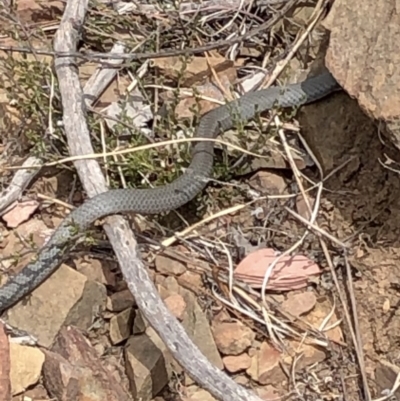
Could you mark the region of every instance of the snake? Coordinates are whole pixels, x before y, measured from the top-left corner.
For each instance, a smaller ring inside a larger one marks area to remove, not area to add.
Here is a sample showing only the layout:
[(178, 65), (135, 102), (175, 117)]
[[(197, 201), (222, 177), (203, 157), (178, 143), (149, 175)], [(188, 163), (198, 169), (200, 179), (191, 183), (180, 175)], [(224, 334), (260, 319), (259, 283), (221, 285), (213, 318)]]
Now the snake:
[[(190, 164), (183, 174), (169, 184), (147, 189), (112, 189), (90, 198), (75, 209), (64, 219), (46, 243), (40, 250), (38, 256), (18, 273), (10, 278), (0, 289), (0, 315), (31, 292), (55, 272), (61, 263), (70, 244), (78, 233), (84, 232), (96, 221), (110, 215), (125, 213), (135, 213), (145, 215), (152, 215), (177, 209), (195, 198), (206, 186), (212, 174), (214, 158), (214, 141), (195, 141), (192, 147), (192, 158)], [(202, 116), (194, 134), (194, 138), (213, 139), (225, 131), (234, 128), (236, 121), (247, 122), (258, 114), (275, 108), (290, 108), (297, 107), (320, 100), (333, 92), (342, 89), (329, 71), (325, 71), (319, 75), (308, 78), (300, 83), (271, 87), (247, 93), (237, 99), (213, 109)]]

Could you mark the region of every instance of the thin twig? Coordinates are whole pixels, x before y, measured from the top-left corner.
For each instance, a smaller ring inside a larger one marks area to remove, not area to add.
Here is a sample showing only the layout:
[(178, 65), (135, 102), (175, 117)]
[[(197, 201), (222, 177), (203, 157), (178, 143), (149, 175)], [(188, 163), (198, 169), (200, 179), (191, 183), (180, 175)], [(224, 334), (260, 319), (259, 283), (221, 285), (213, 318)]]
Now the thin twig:
[(346, 273), (348, 284), (348, 290), (350, 299), (350, 303), (353, 315), (354, 329), (356, 341), (354, 345), (356, 349), (356, 352), (360, 368), (364, 392), (365, 400), (367, 401), (371, 400), (371, 393), (369, 388), (368, 383), (364, 360), (364, 356), (362, 338), (358, 322), (357, 303), (354, 294), (352, 274), (348, 259), (346, 254), (344, 255), (345, 263)]

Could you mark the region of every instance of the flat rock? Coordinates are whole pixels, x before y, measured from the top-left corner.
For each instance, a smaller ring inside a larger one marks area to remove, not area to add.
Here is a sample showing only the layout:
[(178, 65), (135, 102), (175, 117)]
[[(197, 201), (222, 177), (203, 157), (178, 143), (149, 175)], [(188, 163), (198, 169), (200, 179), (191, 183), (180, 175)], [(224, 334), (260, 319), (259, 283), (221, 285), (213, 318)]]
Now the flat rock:
[(13, 228), (17, 227), (22, 223), (29, 219), (31, 216), (37, 209), (40, 205), (38, 201), (34, 200), (27, 200), (25, 201), (17, 201), (14, 205), (9, 211), (2, 215), (2, 219), (6, 222), (8, 228)]
[(23, 299), (8, 311), (8, 321), (13, 327), (27, 332), (36, 337), (39, 344), (45, 347), (49, 347), (62, 326), (72, 324), (86, 331), (92, 325), (94, 317), (98, 312), (105, 309), (106, 297), (106, 289), (102, 284), (88, 280), (85, 276), (64, 264), (60, 268), (35, 290), (31, 294), (27, 299)]
[(223, 362), (225, 367), (228, 372), (235, 373), (250, 368), (251, 364), (251, 359), (249, 355), (245, 353), (235, 356), (227, 356), (223, 358)]
[(261, 193), (267, 193), (272, 195), (285, 193), (287, 186), (286, 182), (282, 176), (275, 173), (270, 172), (266, 171), (259, 171), (253, 175), (250, 180), (250, 185), (255, 189)]
[(119, 313), (111, 318), (110, 323), (110, 339), (113, 345), (119, 344), (129, 338), (132, 330), (132, 326), (135, 316), (135, 311), (133, 308), (129, 308)]
[(184, 299), (181, 295), (177, 294), (172, 294), (164, 300), (164, 302), (166, 306), (169, 310), (178, 320), (182, 321), (186, 308), (186, 303)]
[(118, 378), (118, 371), (110, 369), (99, 356), (96, 351), (90, 344), (88, 340), (74, 327), (62, 328), (56, 339), (51, 351), (44, 351), (46, 355), (43, 372), (46, 388), (51, 396), (60, 401), (131, 401), (132, 399), (128, 390), (120, 384), (122, 378)]
[(268, 385), (266, 384), (274, 385), (279, 384), (287, 378), (280, 367), (280, 363), (282, 354), (277, 350), (266, 342), (263, 342), (252, 358), (252, 363), (247, 372), (252, 379), (263, 385)]
[(163, 300), (169, 296), (175, 294), (179, 294), (180, 285), (178, 283), (177, 279), (174, 277), (170, 275), (166, 276), (158, 275), (157, 274), (155, 282), (159, 284), (163, 287), (165, 291), (163, 295)]
[(309, 291), (297, 294), (289, 294), (287, 299), (281, 305), (284, 310), (288, 312), (293, 316), (298, 317), (308, 312), (313, 309), (315, 305), (317, 300), (315, 294)]
[(162, 255), (158, 255), (155, 260), (155, 265), (156, 269), (159, 273), (166, 274), (178, 275), (183, 274), (186, 270), (186, 266), (181, 262), (168, 257), (166, 257)]
[[(184, 314), (182, 317), (182, 325), (190, 338), (208, 360), (215, 366), (220, 369), (223, 369), (223, 365), (222, 360), (215, 342), (207, 316), (198, 304), (196, 296), (190, 291), (180, 287), (179, 291), (186, 303), (186, 309)], [(187, 374), (185, 377), (185, 384), (188, 385), (193, 383), (192, 379)], [(173, 364), (174, 368), (178, 373), (183, 369), (175, 362)]]
[(239, 355), (248, 349), (253, 343), (255, 336), (254, 332), (251, 329), (239, 322), (214, 322), (212, 329), (215, 342), (220, 352), (225, 355)]
[(38, 348), (23, 345), (15, 343), (10, 343), (10, 364), (11, 368), (10, 372), (11, 390), (14, 396), (21, 393), (30, 387), (38, 383), (41, 373), (45, 357), (42, 351)]
[(133, 330), (133, 334), (140, 334), (144, 333), (149, 326), (149, 324), (147, 320), (144, 317), (141, 311), (137, 309), (136, 314), (136, 315), (134, 319), (133, 327), (132, 332)]
[(198, 346), (200, 350), (213, 365), (220, 369), (223, 369), (223, 363), (220, 355), (207, 317), (196, 301), (195, 301), (193, 313), (193, 317), (195, 322), (194, 327), (194, 331), (191, 337), (192, 341)]
[(183, 287), (193, 292), (197, 295), (201, 294), (203, 290), (203, 280), (200, 274), (193, 272), (188, 270), (177, 278), (178, 283)]
[(131, 307), (136, 306), (136, 302), (132, 294), (129, 289), (124, 289), (124, 290), (114, 293), (107, 299), (107, 308), (109, 311), (116, 312), (120, 312), (126, 309)]
[[(294, 358), (297, 358), (296, 366), (296, 370), (299, 371), (309, 366), (320, 363), (326, 359), (326, 355), (323, 350), (315, 346), (302, 343), (293, 340), (290, 341), (291, 345), (291, 360), (289, 364), (290, 366), (292, 363)], [(301, 354), (301, 358), (298, 358), (298, 354)]]
[(171, 357), (167, 348), (159, 336), (151, 327), (148, 327), (145, 334), (133, 336), (128, 340), (125, 351), (126, 370), (130, 384), (130, 386), (134, 399), (140, 399), (143, 401), (148, 401), (154, 398), (167, 384), (172, 375), (171, 362)]
[(86, 276), (89, 280), (98, 282), (102, 284), (107, 285), (111, 287), (115, 287), (116, 281), (115, 273), (112, 270), (112, 264), (106, 261), (95, 259), (87, 255), (82, 256), (84, 257), (74, 260), (78, 271)]
[(327, 325), (333, 327), (329, 330), (324, 332), (324, 333), (330, 340), (335, 342), (339, 342), (343, 341), (343, 334), (341, 328), (339, 324), (337, 324), (340, 319), (336, 312), (332, 313), (333, 306), (331, 301), (327, 299), (323, 300), (319, 300), (315, 305), (313, 309), (308, 314), (304, 316), (304, 320), (308, 322), (312, 326), (316, 328), (320, 327), (326, 321), (326, 317), (330, 315), (331, 317)]

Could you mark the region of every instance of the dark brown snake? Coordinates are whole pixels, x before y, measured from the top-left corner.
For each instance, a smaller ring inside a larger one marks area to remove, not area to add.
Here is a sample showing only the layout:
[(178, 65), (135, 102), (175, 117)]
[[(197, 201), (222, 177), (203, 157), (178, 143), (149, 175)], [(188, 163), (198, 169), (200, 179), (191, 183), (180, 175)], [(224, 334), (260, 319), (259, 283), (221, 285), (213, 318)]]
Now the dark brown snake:
[[(21, 299), (39, 285), (58, 268), (72, 239), (78, 232), (82, 232), (97, 220), (109, 215), (124, 213), (155, 214), (172, 210), (184, 205), (195, 197), (206, 185), (212, 173), (214, 152), (214, 142), (195, 142), (193, 149), (193, 157), (190, 165), (182, 176), (171, 183), (164, 186), (151, 189), (121, 189), (111, 190), (100, 194), (88, 200), (68, 215), (54, 233), (48, 242), (41, 250), (36, 261), (30, 263), (19, 273), (10, 279), (0, 290), (0, 314)], [(327, 72), (297, 84), (288, 85), (284, 88), (276, 87), (249, 93), (234, 101), (217, 108), (202, 116), (194, 137), (203, 138), (215, 138), (221, 133), (233, 127), (236, 120), (247, 121), (251, 119), (257, 114), (271, 109), (276, 106), (285, 108), (296, 107), (316, 101), (341, 88), (331, 74)]]

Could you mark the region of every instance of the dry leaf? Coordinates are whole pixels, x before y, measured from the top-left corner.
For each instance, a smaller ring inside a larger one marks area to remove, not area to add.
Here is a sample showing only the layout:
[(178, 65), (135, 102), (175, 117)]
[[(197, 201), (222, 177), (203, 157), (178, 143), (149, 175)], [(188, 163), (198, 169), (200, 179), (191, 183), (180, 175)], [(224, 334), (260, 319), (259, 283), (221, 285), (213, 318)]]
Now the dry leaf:
[[(277, 291), (286, 291), (303, 288), (307, 286), (309, 277), (315, 275), (320, 274), (321, 270), (315, 262), (303, 255), (296, 255), (292, 256), (286, 256), (281, 259), (274, 268), (268, 281), (267, 289)], [(251, 253), (241, 261), (235, 270), (235, 278), (242, 280), (253, 288), (261, 288), (266, 273), (270, 265), (279, 255), (274, 249), (268, 248), (264, 248)]]

